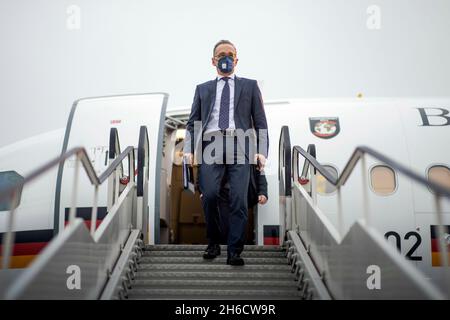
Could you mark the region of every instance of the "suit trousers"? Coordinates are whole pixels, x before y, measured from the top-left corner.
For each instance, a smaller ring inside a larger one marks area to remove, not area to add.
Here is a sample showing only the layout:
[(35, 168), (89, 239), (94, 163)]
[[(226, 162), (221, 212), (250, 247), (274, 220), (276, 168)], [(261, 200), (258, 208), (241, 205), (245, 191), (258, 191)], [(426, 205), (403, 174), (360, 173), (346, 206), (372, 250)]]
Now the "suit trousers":
[[(205, 216), (208, 244), (220, 244), (221, 240), (221, 236), (225, 230), (221, 230), (221, 225), (219, 209), (219, 200), (223, 178), (229, 183), (229, 205), (230, 211), (228, 217), (228, 226), (229, 226), (227, 243), (228, 247), (228, 256), (241, 253), (244, 246), (246, 235), (246, 229), (248, 218), (248, 189), (250, 174), (250, 165), (247, 160), (242, 163), (242, 161), (237, 162), (237, 141), (235, 137), (224, 136), (216, 137), (210, 141), (203, 141), (202, 146), (204, 155), (206, 147), (216, 139), (223, 139), (223, 148), (215, 151), (214, 157), (216, 161), (212, 163), (209, 161), (202, 161), (199, 168), (199, 186), (202, 197), (202, 204)], [(232, 145), (234, 150), (229, 150)]]

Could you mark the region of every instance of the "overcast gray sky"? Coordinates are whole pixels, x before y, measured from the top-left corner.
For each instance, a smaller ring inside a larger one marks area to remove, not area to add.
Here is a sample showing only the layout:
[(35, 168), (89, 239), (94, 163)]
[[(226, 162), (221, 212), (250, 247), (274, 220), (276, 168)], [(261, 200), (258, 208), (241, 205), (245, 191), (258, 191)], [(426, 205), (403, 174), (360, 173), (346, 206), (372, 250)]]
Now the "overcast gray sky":
[(214, 78), (215, 71), (210, 62), (213, 44), (222, 38), (232, 40), (237, 46), (239, 59), (236, 75), (259, 79), (264, 99), (280, 99), (290, 97), (352, 97), (361, 92), (367, 97), (392, 96), (450, 96), (450, 0), (277, 0), (180, 1), (108, 0), (85, 1), (41, 0), (1, 0), (0, 5), (0, 113), (0, 147), (36, 134), (65, 126), (73, 100), (83, 97), (129, 93), (163, 91), (170, 94), (169, 106), (191, 105), (195, 84)]

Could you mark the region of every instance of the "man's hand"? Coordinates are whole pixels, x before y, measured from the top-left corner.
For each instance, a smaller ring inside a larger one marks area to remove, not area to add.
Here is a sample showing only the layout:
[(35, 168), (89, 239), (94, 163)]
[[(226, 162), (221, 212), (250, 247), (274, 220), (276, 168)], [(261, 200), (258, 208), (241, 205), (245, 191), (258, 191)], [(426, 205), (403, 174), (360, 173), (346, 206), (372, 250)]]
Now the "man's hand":
[(193, 165), (193, 161), (194, 157), (193, 153), (185, 153), (187, 154), (183, 154), (183, 156), (186, 160), (186, 163), (191, 166)]
[(267, 201), (267, 200), (266, 196), (262, 195), (259, 195), (258, 198), (258, 203), (264, 205)]
[(255, 163), (259, 164), (258, 165), (257, 167), (259, 171), (262, 171), (264, 168), (266, 161), (266, 159), (264, 155), (260, 154), (255, 154)]

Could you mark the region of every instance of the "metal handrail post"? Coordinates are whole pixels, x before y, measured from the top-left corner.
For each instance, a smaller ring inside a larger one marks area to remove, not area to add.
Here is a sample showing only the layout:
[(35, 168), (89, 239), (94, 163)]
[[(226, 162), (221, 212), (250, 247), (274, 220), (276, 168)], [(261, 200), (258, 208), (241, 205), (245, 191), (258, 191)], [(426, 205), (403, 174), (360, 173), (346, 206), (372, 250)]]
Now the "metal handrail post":
[(18, 199), (18, 192), (16, 191), (12, 193), (11, 202), (11, 209), (9, 213), (8, 220), (8, 226), (7, 231), (4, 235), (2, 246), (2, 261), (3, 259), (2, 268), (4, 269), (8, 269), (10, 264), (11, 258), (13, 254), (13, 246), (15, 238), (15, 231), (13, 231), (14, 225), (15, 213), (17, 205)]
[(367, 185), (367, 173), (366, 158), (364, 154), (361, 157), (361, 176), (362, 180), (363, 200), (363, 215), (364, 221), (368, 227), (370, 224), (370, 212), (369, 197)]
[(79, 156), (80, 155), (76, 154), (75, 166), (73, 184), (72, 196), (71, 201), (71, 205), (69, 213), (69, 225), (71, 225), (75, 219), (76, 215), (76, 206), (78, 183), (79, 163)]
[(97, 220), (98, 201), (98, 196), (99, 188), (96, 184), (94, 191), (94, 196), (92, 209), (91, 214), (91, 221), (90, 230), (91, 236), (94, 236), (96, 228)]

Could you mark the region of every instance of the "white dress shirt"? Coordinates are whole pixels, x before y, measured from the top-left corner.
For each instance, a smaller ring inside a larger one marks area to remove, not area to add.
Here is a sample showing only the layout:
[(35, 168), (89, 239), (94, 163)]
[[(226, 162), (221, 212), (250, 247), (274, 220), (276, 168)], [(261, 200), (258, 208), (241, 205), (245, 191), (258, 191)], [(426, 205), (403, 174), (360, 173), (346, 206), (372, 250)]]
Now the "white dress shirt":
[[(206, 128), (205, 133), (208, 133), (220, 130), (218, 123), (219, 122), (220, 104), (223, 89), (225, 84), (225, 80), (220, 80), (225, 76), (217, 76), (216, 94), (215, 101), (213, 108), (211, 112), (210, 118)], [(229, 77), (228, 83), (230, 88), (230, 95), (229, 118), (229, 129), (235, 129), (234, 114), (234, 97), (235, 81), (235, 77), (234, 73), (227, 77)]]

